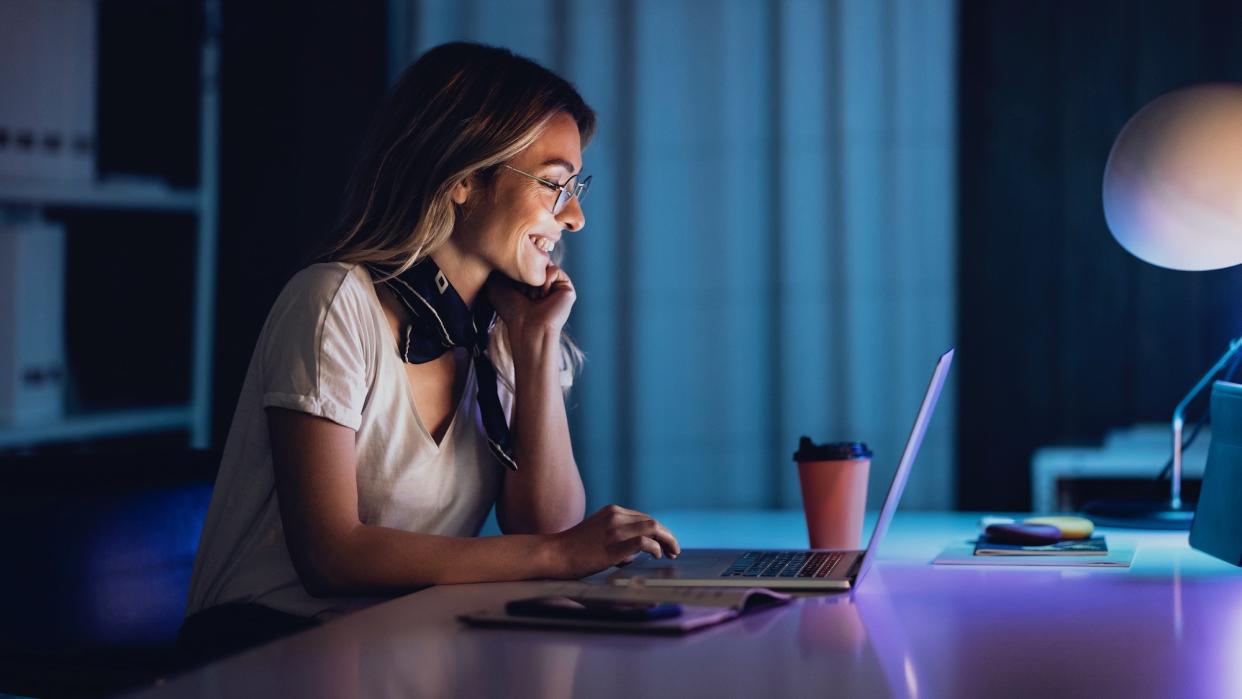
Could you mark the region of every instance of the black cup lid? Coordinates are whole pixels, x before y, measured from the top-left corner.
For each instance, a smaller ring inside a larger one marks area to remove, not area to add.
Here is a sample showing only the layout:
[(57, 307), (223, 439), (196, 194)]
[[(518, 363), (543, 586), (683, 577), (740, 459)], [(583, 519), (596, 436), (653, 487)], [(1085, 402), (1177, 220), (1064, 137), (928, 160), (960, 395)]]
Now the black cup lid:
[(799, 448), (793, 455), (794, 461), (818, 461), (868, 459), (872, 458), (872, 453), (864, 442), (834, 442), (817, 445), (808, 436), (801, 436), (799, 443)]

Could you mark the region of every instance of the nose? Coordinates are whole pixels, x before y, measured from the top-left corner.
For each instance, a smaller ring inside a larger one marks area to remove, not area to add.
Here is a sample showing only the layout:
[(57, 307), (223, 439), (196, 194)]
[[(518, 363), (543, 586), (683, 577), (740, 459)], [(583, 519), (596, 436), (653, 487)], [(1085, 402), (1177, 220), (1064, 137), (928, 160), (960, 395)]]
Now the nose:
[(563, 229), (572, 232), (576, 232), (582, 229), (585, 224), (585, 215), (579, 201), (578, 196), (572, 196), (566, 204), (564, 208), (556, 217)]

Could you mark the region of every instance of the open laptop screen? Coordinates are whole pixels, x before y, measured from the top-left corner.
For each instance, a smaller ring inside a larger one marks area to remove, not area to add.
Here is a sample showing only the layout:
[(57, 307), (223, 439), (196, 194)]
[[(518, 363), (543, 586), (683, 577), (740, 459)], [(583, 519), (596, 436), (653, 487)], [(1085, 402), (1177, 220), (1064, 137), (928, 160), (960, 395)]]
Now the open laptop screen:
[(919, 450), (937, 403), (955, 353), (955, 349), (949, 349), (939, 359), (910, 434), (870, 539), (853, 585), (855, 589), (868, 571), (876, 556), (878, 544), (883, 538), (896, 510), (914, 461)]

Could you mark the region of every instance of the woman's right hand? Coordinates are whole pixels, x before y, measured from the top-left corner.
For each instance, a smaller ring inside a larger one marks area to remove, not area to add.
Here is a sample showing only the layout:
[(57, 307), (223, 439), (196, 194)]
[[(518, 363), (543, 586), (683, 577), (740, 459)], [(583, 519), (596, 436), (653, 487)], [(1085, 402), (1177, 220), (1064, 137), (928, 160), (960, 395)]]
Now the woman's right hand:
[(628, 563), (639, 553), (645, 551), (658, 559), (667, 554), (674, 559), (680, 552), (680, 546), (670, 531), (647, 514), (614, 505), (604, 507), (577, 525), (555, 536), (561, 577), (575, 579), (593, 574), (612, 566)]

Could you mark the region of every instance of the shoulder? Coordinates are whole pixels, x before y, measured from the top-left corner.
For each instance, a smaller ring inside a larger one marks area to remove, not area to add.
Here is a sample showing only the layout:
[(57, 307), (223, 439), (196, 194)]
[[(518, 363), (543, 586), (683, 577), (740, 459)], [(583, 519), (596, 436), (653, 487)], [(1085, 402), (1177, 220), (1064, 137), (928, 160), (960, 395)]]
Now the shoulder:
[(282, 298), (310, 300), (326, 300), (330, 302), (338, 296), (355, 296), (366, 293), (371, 282), (369, 274), (364, 266), (352, 263), (328, 262), (312, 264), (295, 273), (286, 284), (281, 293)]
[(285, 285), (273, 305), (264, 329), (264, 335), (290, 336), (313, 332), (318, 336), (322, 333), (360, 335), (374, 335), (378, 303), (369, 273), (364, 266), (352, 263), (330, 262), (310, 265), (294, 274)]
[(362, 317), (370, 314), (376, 302), (375, 294), (369, 273), (364, 266), (351, 263), (330, 262), (314, 264), (302, 269), (292, 276), (279, 294), (273, 309), (276, 313), (297, 313), (313, 315), (322, 318), (328, 315), (353, 315)]

